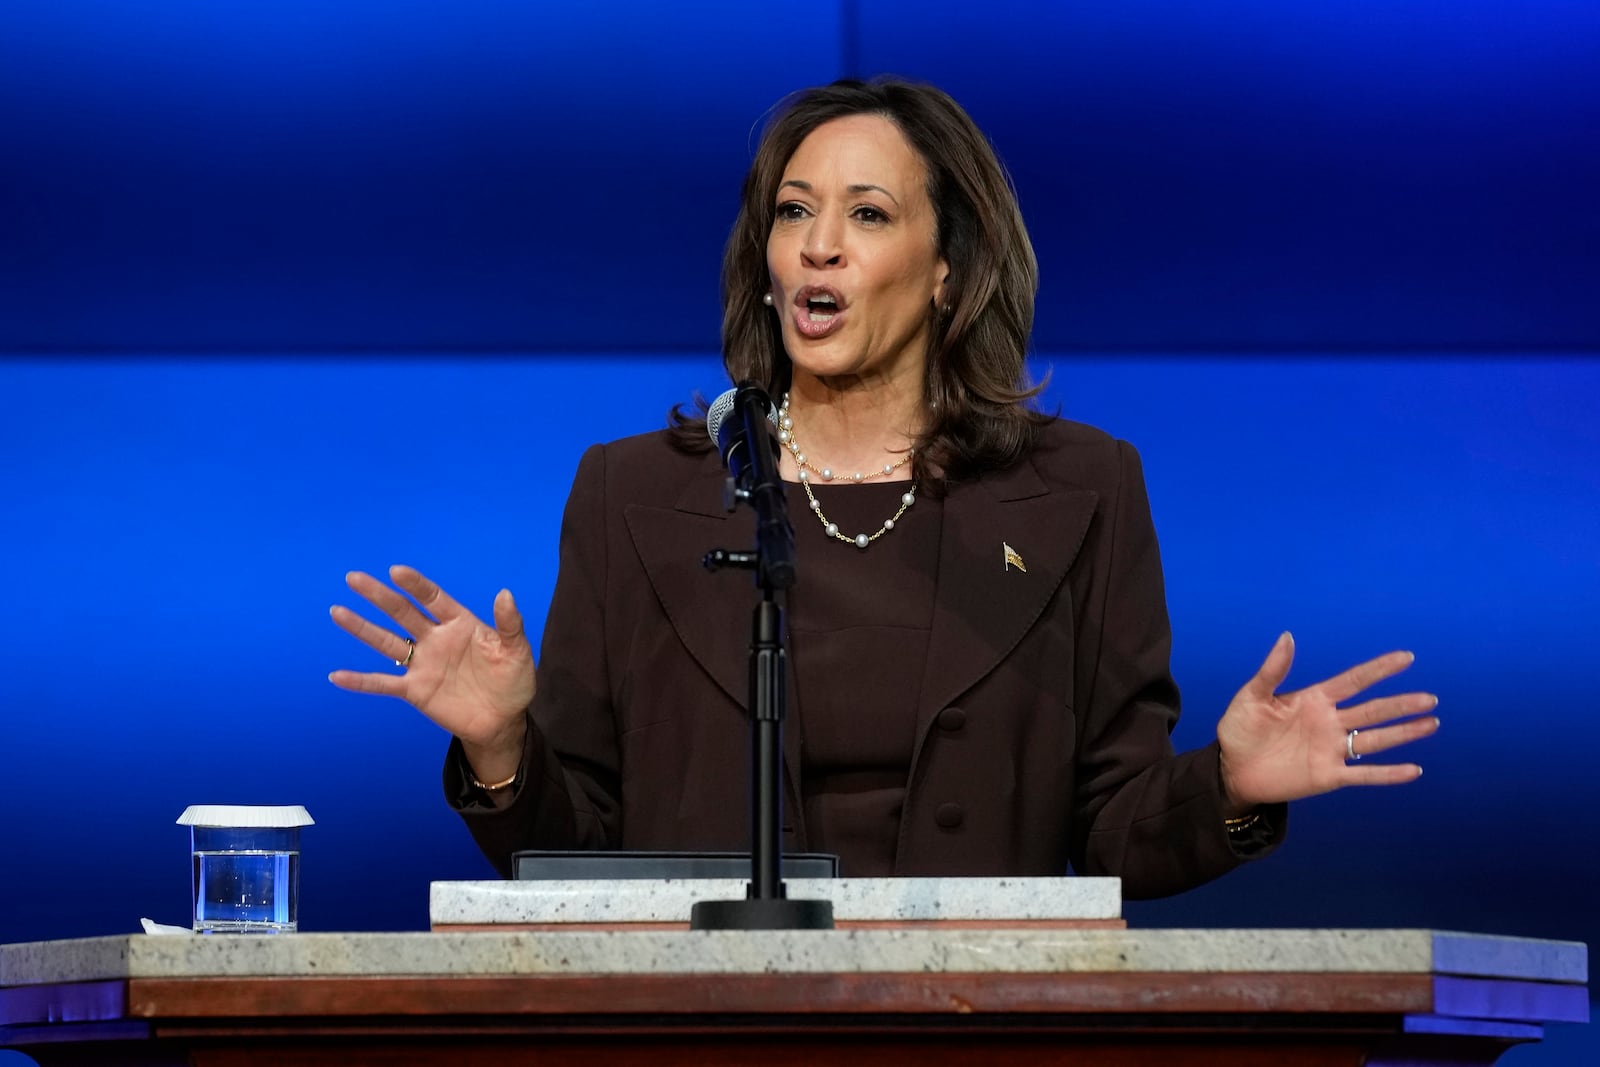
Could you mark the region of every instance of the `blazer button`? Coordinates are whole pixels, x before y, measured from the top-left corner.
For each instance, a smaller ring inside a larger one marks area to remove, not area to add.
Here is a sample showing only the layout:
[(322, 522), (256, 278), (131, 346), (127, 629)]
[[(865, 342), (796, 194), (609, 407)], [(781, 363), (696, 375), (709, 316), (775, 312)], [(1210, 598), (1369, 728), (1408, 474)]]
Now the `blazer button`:
[(959, 707), (948, 707), (940, 712), (937, 718), (937, 724), (941, 729), (952, 732), (961, 730), (966, 723), (967, 719), (966, 713)]
[(947, 829), (954, 829), (960, 826), (964, 820), (964, 808), (958, 803), (947, 803), (939, 806), (935, 813), (935, 822), (941, 827)]

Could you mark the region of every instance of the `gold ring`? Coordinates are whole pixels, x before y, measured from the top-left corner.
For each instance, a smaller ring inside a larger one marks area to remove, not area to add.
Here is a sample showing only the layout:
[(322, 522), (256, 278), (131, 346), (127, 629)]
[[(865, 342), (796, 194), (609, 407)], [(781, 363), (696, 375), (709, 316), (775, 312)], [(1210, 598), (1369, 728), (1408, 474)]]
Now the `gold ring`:
[(416, 648), (416, 642), (408, 637), (406, 641), (408, 648), (407, 654), (403, 660), (399, 659), (393, 660), (397, 667), (405, 668), (409, 666)]

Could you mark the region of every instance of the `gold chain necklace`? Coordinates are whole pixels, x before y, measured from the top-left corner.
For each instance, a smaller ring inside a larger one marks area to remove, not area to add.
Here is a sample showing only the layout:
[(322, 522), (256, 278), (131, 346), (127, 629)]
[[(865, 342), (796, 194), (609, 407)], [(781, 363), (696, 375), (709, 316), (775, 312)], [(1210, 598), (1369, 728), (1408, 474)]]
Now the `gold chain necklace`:
[[(808, 499), (810, 508), (819, 520), (828, 536), (863, 549), (894, 528), (895, 524), (914, 503), (917, 486), (914, 480), (908, 491), (902, 494), (900, 508), (872, 534), (860, 533), (852, 537), (841, 532), (839, 526), (827, 518), (812, 490), (810, 474), (814, 471), (826, 480), (833, 481), (834, 475), (830, 468), (818, 469), (808, 461), (795, 437), (793, 420), (789, 414), (789, 397), (786, 392), (779, 411), (779, 441), (789, 448), (797, 464), (799, 480)], [(850, 480), (858, 484), (873, 477), (887, 476), (911, 460), (915, 450), (909, 450), (901, 460), (869, 473), (855, 472)]]

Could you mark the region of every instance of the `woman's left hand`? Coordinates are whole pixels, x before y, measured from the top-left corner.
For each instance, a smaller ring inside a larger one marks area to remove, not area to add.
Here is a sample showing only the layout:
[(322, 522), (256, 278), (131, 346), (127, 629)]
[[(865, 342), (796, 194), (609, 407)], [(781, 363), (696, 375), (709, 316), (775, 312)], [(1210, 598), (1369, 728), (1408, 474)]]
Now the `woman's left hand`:
[(1341, 709), (1338, 704), (1409, 667), (1414, 658), (1410, 652), (1392, 652), (1359, 665), (1321, 683), (1289, 693), (1277, 693), (1293, 662), (1294, 644), (1290, 633), (1281, 634), (1259, 671), (1234, 697), (1218, 725), (1223, 785), (1231, 807), (1240, 813), (1259, 805), (1294, 800), (1351, 785), (1399, 784), (1415, 780), (1423, 771), (1416, 763), (1376, 764), (1359, 760), (1435, 733), (1440, 722), (1436, 716), (1412, 718), (1435, 708), (1438, 697), (1423, 692), (1373, 699)]

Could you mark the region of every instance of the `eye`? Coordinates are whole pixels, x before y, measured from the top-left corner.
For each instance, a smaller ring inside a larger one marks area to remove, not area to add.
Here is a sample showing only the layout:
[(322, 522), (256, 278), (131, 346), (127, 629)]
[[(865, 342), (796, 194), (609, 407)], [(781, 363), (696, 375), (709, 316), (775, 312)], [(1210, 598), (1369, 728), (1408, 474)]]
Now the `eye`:
[(804, 218), (808, 212), (806, 206), (797, 201), (786, 201), (778, 205), (775, 212), (775, 221), (797, 221)]
[(852, 216), (862, 223), (874, 226), (885, 224), (890, 221), (889, 216), (878, 207), (868, 204), (863, 204), (854, 209)]

